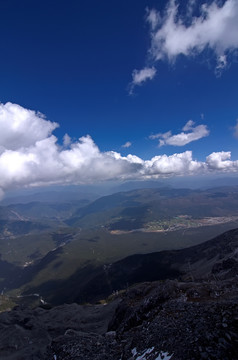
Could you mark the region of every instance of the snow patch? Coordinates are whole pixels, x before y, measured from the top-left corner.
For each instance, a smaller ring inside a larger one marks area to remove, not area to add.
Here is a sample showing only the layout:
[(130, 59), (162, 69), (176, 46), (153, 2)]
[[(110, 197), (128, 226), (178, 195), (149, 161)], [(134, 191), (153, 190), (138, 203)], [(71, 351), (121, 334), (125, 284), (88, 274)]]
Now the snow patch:
[(137, 353), (136, 347), (135, 349), (134, 347), (131, 351), (131, 352), (134, 357)]
[(146, 355), (151, 353), (154, 349), (154, 347), (150, 348), (146, 350), (145, 350), (143, 354), (136, 358), (136, 360), (140, 360), (148, 358), (146, 356)]
[[(144, 352), (140, 355), (138, 353), (136, 348), (133, 348), (131, 351), (132, 354), (135, 360), (144, 360), (149, 359), (151, 358), (146, 356), (150, 354), (153, 352), (154, 348), (155, 347), (151, 347), (151, 348), (144, 350)], [(170, 360), (172, 356), (171, 354), (170, 356), (168, 352), (161, 352), (155, 351), (155, 355), (159, 354), (158, 355), (155, 360)], [(136, 357), (136, 355), (139, 355), (139, 356)]]
[(173, 355), (169, 355), (169, 353), (165, 352), (160, 353), (159, 356), (154, 360), (170, 360), (172, 356)]

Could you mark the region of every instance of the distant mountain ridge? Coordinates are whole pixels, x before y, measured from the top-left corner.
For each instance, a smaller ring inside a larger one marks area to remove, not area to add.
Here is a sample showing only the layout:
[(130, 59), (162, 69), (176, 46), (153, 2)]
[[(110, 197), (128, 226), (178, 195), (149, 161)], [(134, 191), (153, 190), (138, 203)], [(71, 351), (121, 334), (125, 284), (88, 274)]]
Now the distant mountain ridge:
[(7, 197), (3, 199), (0, 203), (1, 206), (4, 206), (14, 204), (25, 204), (33, 202), (54, 203), (58, 204), (64, 202), (68, 203), (69, 202), (74, 202), (83, 200), (92, 201), (101, 196), (100, 195), (88, 192), (70, 191), (60, 191), (52, 190), (50, 191), (43, 191), (31, 194), (22, 195)]
[(222, 216), (238, 214), (238, 186), (233, 187), (221, 187), (204, 190), (178, 189), (167, 188), (141, 189), (133, 190), (125, 192), (120, 192), (110, 195), (102, 197), (79, 209), (66, 222), (71, 226), (95, 226), (112, 224), (117, 226), (117, 222), (122, 218), (133, 222), (135, 218), (143, 224), (149, 221), (171, 217), (183, 214), (195, 217)]

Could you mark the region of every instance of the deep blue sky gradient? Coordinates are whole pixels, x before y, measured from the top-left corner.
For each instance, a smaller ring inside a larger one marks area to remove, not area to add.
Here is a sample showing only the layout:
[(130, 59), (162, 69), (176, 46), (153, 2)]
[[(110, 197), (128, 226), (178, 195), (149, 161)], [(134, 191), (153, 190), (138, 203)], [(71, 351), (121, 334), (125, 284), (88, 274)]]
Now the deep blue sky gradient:
[[(238, 63), (234, 56), (233, 61), (220, 77), (214, 75), (214, 60), (211, 55), (209, 63), (205, 54), (192, 58), (178, 57), (175, 63), (161, 62), (157, 66), (157, 77), (136, 88), (133, 96), (129, 96), (128, 89), (133, 69), (142, 69), (147, 61), (147, 52), (150, 46), (149, 28), (145, 21), (146, 7), (162, 10), (168, 1), (136, 0), (106, 0), (102, 1), (48, 0), (37, 1), (27, 0), (0, 0), (1, 20), (0, 24), (1, 44), (0, 69), (0, 101), (4, 103), (10, 101), (24, 107), (42, 112), (49, 120), (59, 122), (60, 128), (54, 131), (60, 142), (65, 133), (76, 139), (89, 133), (102, 151), (114, 150), (125, 154), (131, 153), (146, 159), (165, 153), (170, 154), (192, 149), (195, 159), (202, 160), (213, 151), (232, 151), (232, 159), (238, 159), (237, 141), (232, 132), (238, 118)], [(149, 135), (170, 130), (175, 134), (180, 132), (185, 123), (191, 119), (198, 124), (206, 124), (211, 132), (209, 136), (182, 147), (166, 146), (158, 148), (156, 140), (149, 139)], [(133, 142), (129, 150), (121, 147), (127, 141)]]

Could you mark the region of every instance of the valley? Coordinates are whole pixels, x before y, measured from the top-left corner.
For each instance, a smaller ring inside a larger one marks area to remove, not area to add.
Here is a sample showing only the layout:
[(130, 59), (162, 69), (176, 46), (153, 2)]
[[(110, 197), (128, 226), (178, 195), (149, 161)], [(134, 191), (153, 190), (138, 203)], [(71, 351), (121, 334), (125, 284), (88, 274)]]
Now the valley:
[(194, 219), (190, 216), (186, 215), (181, 215), (176, 217), (169, 220), (165, 220), (161, 221), (159, 220), (150, 222), (146, 224), (144, 228), (128, 230), (111, 230), (110, 233), (119, 235), (122, 234), (134, 232), (145, 232), (149, 233), (154, 232), (165, 232), (165, 233), (173, 231), (184, 230), (188, 229), (193, 228), (208, 226), (213, 226), (221, 224), (230, 223), (238, 223), (238, 216), (218, 217), (207, 217), (199, 219)]
[[(238, 187), (232, 186), (202, 190), (158, 188), (137, 189), (108, 195), (91, 200), (83, 197), (76, 201), (59, 202), (59, 196), (56, 202), (46, 202), (43, 195), (43, 201), (27, 202), (27, 199), (22, 199), (23, 203), (5, 205), (0, 207), (0, 264), (1, 270), (0, 289), (6, 295), (15, 297), (33, 293), (40, 294), (46, 301), (51, 302), (56, 288), (69, 288), (71, 283), (82, 281), (86, 284), (91, 277), (94, 269), (102, 268), (134, 254), (144, 254), (156, 252), (183, 249), (200, 244), (224, 232), (237, 227), (238, 221)], [(72, 289), (68, 298), (72, 301), (77, 297)], [(56, 302), (63, 301), (63, 289)]]

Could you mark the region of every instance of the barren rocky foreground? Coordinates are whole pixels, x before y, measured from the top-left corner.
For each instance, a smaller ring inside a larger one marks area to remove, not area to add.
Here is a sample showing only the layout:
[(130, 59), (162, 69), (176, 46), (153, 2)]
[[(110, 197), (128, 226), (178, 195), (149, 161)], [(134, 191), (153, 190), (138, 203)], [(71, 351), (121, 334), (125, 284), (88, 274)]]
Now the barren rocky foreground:
[(31, 310), (18, 307), (10, 312), (0, 314), (0, 353), (1, 359), (28, 360), (51, 360), (124, 359), (148, 359), (152, 360), (165, 359), (181, 360), (210, 359), (234, 360), (238, 358), (238, 308), (237, 304), (238, 294), (238, 282), (236, 278), (228, 280), (205, 282), (200, 283), (169, 280), (164, 282), (143, 283), (133, 287), (106, 305), (84, 305), (72, 304), (59, 306), (51, 309), (38, 308)]
[(220, 360), (238, 360), (238, 273), (237, 230), (233, 230), (201, 246), (203, 250), (207, 255), (207, 268), (204, 262), (204, 252), (201, 272), (199, 269), (201, 265), (197, 252), (189, 270), (176, 279), (139, 283), (111, 296), (106, 305), (98, 304), (91, 305), (67, 304), (54, 307), (46, 306), (33, 309), (25, 308), (18, 306), (11, 311), (0, 314), (0, 358), (4, 360), (107, 360), (158, 360), (162, 359), (183, 360), (197, 360), (201, 359)]

